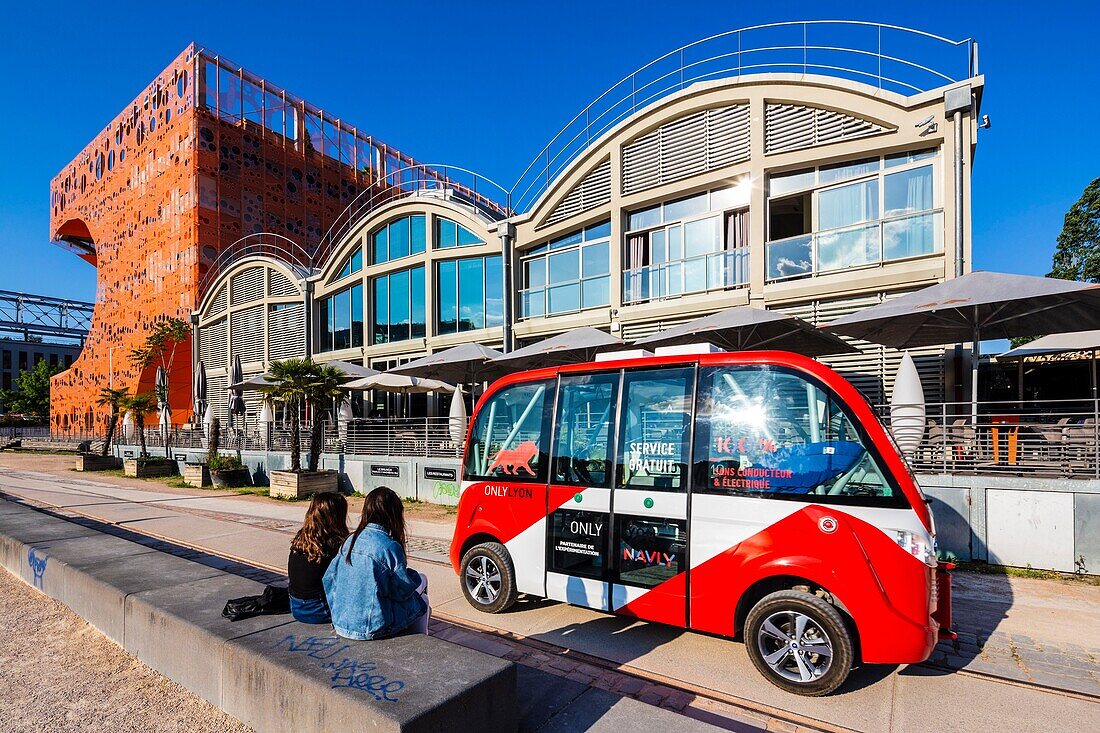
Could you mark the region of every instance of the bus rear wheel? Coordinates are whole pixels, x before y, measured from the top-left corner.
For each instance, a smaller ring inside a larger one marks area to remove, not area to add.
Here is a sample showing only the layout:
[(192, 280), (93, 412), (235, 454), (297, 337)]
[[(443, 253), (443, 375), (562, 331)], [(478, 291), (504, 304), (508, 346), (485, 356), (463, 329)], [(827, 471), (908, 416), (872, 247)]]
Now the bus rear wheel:
[(470, 548), (463, 557), (460, 568), (463, 592), (467, 600), (474, 608), (487, 613), (498, 613), (507, 609), (515, 603), (518, 594), (516, 589), (514, 569), (508, 551), (500, 542), (486, 542)]
[(806, 592), (789, 590), (772, 593), (760, 600), (749, 613), (746, 620), (744, 640), (753, 665), (774, 685), (789, 692), (806, 696), (820, 696), (830, 694), (845, 681), (851, 669), (854, 656), (852, 640), (846, 624), (836, 608), (817, 596)]

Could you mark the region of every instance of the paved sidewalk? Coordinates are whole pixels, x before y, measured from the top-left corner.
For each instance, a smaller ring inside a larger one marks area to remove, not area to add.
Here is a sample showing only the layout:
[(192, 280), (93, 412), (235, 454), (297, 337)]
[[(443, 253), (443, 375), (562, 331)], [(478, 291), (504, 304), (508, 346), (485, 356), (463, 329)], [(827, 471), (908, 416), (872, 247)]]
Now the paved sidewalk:
[[(537, 601), (522, 602), (509, 613), (493, 616), (477, 613), (466, 603), (450, 568), (424, 564), (419, 568), (429, 575), (433, 606), (440, 614), (604, 660), (603, 669), (620, 666), (639, 675), (678, 680), (692, 687), (752, 701), (810, 719), (861, 730), (928, 731), (929, 721), (936, 721), (938, 730), (1001, 730), (1010, 709), (1014, 731), (1079, 728), (1083, 721), (1100, 720), (1100, 702), (1081, 696), (1088, 688), (1075, 686), (1085, 678), (1058, 668), (1071, 682), (1076, 698), (923, 665), (895, 669), (881, 666), (858, 669), (837, 695), (818, 699), (799, 698), (783, 693), (760, 680), (740, 644), (653, 624), (638, 623), (561, 604)], [(1095, 663), (1088, 651), (1099, 645), (1087, 635), (1100, 629), (1100, 587), (994, 576), (960, 575), (955, 614), (964, 633), (958, 650), (944, 649), (943, 662), (975, 672), (1045, 685), (1040, 673), (1046, 662), (1056, 662), (1055, 647), (1072, 661)], [(11, 469), (5, 457), (0, 457), (0, 490), (92, 515), (142, 531), (155, 531), (164, 536), (273, 567), (283, 565), (290, 528), (267, 528), (239, 521), (235, 514), (288, 521), (284, 512), (302, 506), (224, 497), (183, 496), (150, 482), (141, 490), (108, 485), (70, 474)], [(1030, 636), (1041, 642), (1032, 649), (999, 645), (1000, 635)], [(436, 556), (447, 543), (437, 536), (410, 552)], [(593, 678), (593, 686), (602, 678), (581, 664), (558, 672)], [(1026, 663), (1015, 676), (1006, 673), (1014, 651)], [(951, 707), (951, 718), (944, 718), (944, 700), (968, 701)], [(476, 635), (484, 643), (499, 643), (492, 636)], [(1095, 670), (1086, 668), (1091, 683), (1095, 684)], [(1083, 653), (1072, 649), (1070, 643), (1080, 643)]]

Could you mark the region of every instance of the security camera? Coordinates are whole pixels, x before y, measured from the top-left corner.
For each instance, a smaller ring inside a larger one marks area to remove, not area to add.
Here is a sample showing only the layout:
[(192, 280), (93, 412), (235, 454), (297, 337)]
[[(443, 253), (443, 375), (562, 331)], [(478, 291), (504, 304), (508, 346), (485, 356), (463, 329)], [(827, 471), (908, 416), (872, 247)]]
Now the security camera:
[(989, 116), (983, 113), (981, 123), (979, 124), (979, 128), (986, 129), (991, 129), (991, 122)]
[(921, 121), (915, 124), (915, 128), (920, 128), (928, 125), (932, 123), (934, 119), (934, 115), (931, 114)]

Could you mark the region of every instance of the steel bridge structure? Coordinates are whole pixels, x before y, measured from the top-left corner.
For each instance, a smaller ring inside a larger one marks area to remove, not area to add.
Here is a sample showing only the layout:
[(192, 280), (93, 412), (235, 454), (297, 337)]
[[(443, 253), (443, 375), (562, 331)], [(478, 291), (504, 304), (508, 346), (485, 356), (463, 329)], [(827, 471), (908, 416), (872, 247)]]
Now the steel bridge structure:
[(94, 303), (8, 291), (0, 291), (0, 335), (16, 334), (29, 342), (33, 338), (69, 339), (77, 341), (83, 345), (91, 323)]

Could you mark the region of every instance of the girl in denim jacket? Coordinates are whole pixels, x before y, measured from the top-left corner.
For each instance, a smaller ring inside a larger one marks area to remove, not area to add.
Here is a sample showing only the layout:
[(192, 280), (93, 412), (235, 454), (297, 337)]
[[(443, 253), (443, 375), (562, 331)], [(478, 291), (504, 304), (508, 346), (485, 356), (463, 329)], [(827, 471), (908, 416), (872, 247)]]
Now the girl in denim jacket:
[(367, 494), (358, 528), (346, 539), (325, 573), (324, 580), (325, 593), (330, 607), (333, 627), (340, 636), (353, 639), (380, 639), (394, 636), (412, 627), (427, 614), (428, 606), (420, 591), (427, 585), (421, 574), (407, 567), (405, 553), (406, 534), (402, 501), (390, 488), (378, 487)]

